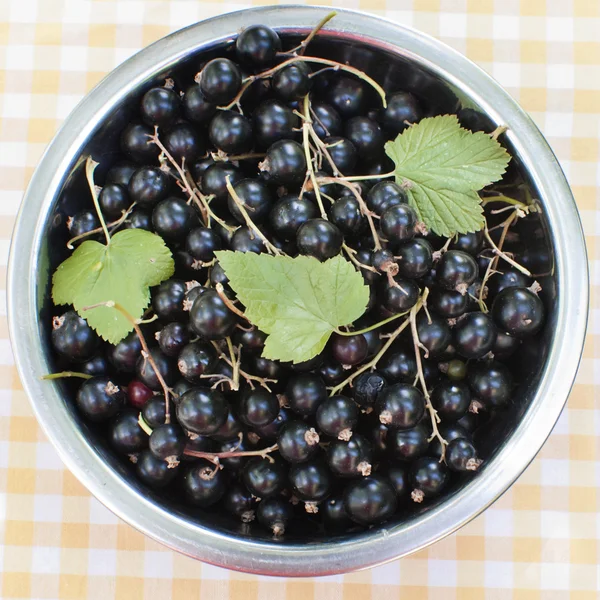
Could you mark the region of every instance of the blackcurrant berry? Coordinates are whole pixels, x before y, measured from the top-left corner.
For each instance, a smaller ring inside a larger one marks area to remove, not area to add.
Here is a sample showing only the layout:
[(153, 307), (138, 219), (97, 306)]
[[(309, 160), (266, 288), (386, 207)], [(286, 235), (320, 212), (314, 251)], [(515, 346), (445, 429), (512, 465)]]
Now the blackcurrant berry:
[(76, 397), (76, 402), (79, 409), (86, 419), (92, 422), (103, 422), (107, 421), (123, 409), (125, 405), (125, 393), (107, 377), (103, 377), (94, 377), (85, 381), (78, 390)]
[(385, 388), (379, 396), (377, 403), (376, 409), (380, 422), (385, 425), (397, 429), (404, 430), (411, 429), (417, 425), (422, 418), (425, 412), (425, 400), (422, 393), (416, 388), (410, 385), (401, 383), (397, 383)]
[(140, 109), (140, 113), (143, 120), (147, 125), (151, 126), (168, 127), (174, 123), (179, 116), (180, 110), (180, 101), (179, 97), (173, 90), (163, 87), (155, 87), (147, 91), (142, 98)]
[(238, 518), (243, 522), (251, 522), (254, 518), (254, 514), (255, 502), (250, 493), (242, 486), (238, 484), (234, 484), (228, 486), (223, 497), (223, 505), (226, 512)]
[(362, 81), (353, 77), (345, 75), (340, 75), (334, 79), (332, 83), (327, 90), (327, 100), (339, 113), (343, 118), (348, 119), (356, 116), (364, 112), (367, 100), (367, 95), (365, 87)]
[(382, 375), (390, 382), (396, 382), (413, 383), (417, 374), (417, 368), (414, 350), (406, 350), (398, 348), (389, 353), (384, 356), (379, 367)]
[(182, 102), (183, 111), (185, 118), (194, 123), (199, 124), (205, 124), (213, 117), (216, 112), (216, 105), (208, 100), (203, 93), (200, 85), (194, 84), (188, 88), (184, 95)]
[(142, 229), (148, 231), (153, 231), (152, 218), (150, 213), (142, 209), (134, 209), (130, 214), (128, 218), (125, 223), (125, 228), (130, 229)]
[(318, 210), (314, 203), (304, 197), (300, 198), (293, 194), (289, 194), (282, 197), (274, 204), (269, 215), (269, 222), (272, 230), (278, 237), (284, 240), (290, 240), (295, 239), (298, 228), (307, 221), (318, 216)]
[(521, 272), (516, 270), (507, 270), (501, 273), (494, 273), (489, 279), (487, 283), (488, 288), (488, 292), (491, 297), (495, 297), (503, 290), (510, 287), (526, 288), (531, 284), (531, 280)]
[(226, 422), (229, 409), (226, 398), (219, 391), (207, 388), (199, 387), (194, 387), (182, 395), (177, 406), (177, 418), (179, 422), (186, 430), (202, 435), (208, 435), (214, 433)]
[[(162, 386), (159, 380), (152, 364), (148, 358), (144, 356), (140, 356), (137, 361), (136, 366), (136, 370), (137, 378), (148, 387), (153, 390), (161, 390)], [(149, 351), (153, 361), (166, 384), (169, 385), (174, 381), (176, 372), (172, 360), (161, 352), (159, 348), (153, 348)]]
[(411, 483), (413, 487), (412, 497), (417, 502), (422, 501), (423, 497), (428, 498), (438, 496), (444, 489), (449, 479), (449, 474), (448, 469), (444, 463), (439, 461), (436, 457), (422, 457), (413, 464), (410, 473)]
[(407, 279), (394, 278), (395, 285), (385, 282), (381, 299), (384, 306), (387, 310), (394, 314), (408, 311), (417, 303), (420, 292), (420, 288), (413, 280)]
[(203, 154), (206, 150), (206, 145), (204, 137), (199, 134), (193, 125), (183, 122), (171, 128), (164, 136), (164, 144), (167, 149), (176, 162), (181, 164), (183, 160), (187, 164), (191, 164)]
[(287, 473), (284, 463), (280, 460), (271, 461), (265, 458), (257, 457), (249, 461), (244, 468), (242, 475), (242, 480), (250, 492), (255, 496), (262, 499), (277, 495), (286, 486)]
[(184, 476), (183, 483), (184, 492), (186, 499), (191, 505), (199, 507), (208, 507), (214, 505), (222, 498), (226, 491), (227, 487), (226, 476), (220, 469), (210, 462), (204, 459), (200, 459), (191, 466)]
[(272, 29), (264, 25), (252, 25), (245, 28), (237, 37), (235, 47), (237, 56), (240, 61), (253, 68), (265, 67), (271, 65), (275, 60), (277, 54), (281, 49), (281, 41), (278, 34)]
[(212, 229), (204, 227), (199, 227), (192, 230), (188, 235), (186, 239), (186, 249), (193, 258), (203, 262), (211, 262), (215, 257), (214, 252), (222, 249), (222, 243), (220, 237)]
[(373, 475), (353, 482), (347, 487), (344, 493), (344, 503), (346, 511), (352, 520), (361, 525), (367, 526), (383, 522), (392, 517), (397, 507), (397, 498), (396, 493), (390, 482), (381, 476)]
[(142, 124), (129, 124), (123, 131), (121, 137), (121, 148), (126, 156), (135, 162), (141, 164), (153, 164), (157, 163), (160, 152), (158, 146), (151, 142), (150, 139), (154, 133), (153, 128)]
[(341, 232), (335, 225), (330, 222), (320, 218), (315, 218), (307, 221), (298, 228), (296, 239), (298, 248), (301, 253), (307, 255), (312, 256), (322, 261), (333, 257), (340, 253), (343, 241), (343, 236)]
[(520, 339), (502, 331), (498, 331), (494, 345), (492, 348), (492, 352), (497, 360), (505, 360), (514, 354), (519, 347), (521, 343)]
[(137, 361), (140, 356), (142, 348), (141, 343), (135, 331), (129, 334), (117, 344), (109, 350), (109, 359), (118, 371), (132, 374), (135, 370)]
[(417, 215), (413, 208), (407, 204), (401, 203), (388, 207), (381, 215), (380, 226), (383, 233), (390, 243), (397, 244), (412, 239), (416, 234), (415, 228), (417, 221)]
[(278, 399), (274, 394), (261, 387), (253, 389), (248, 389), (242, 394), (237, 411), (241, 421), (250, 427), (260, 427), (265, 426), (272, 422), (278, 415), (280, 408)]
[(243, 428), (242, 424), (230, 410), (227, 419), (223, 425), (214, 433), (210, 434), (210, 438), (215, 441), (221, 443), (233, 441), (239, 442), (240, 438), (239, 435)]
[(178, 357), (177, 364), (179, 371), (184, 378), (193, 383), (200, 383), (203, 375), (210, 373), (216, 361), (216, 353), (214, 349), (210, 344), (199, 341), (187, 344), (181, 351)]
[(518, 338), (529, 336), (535, 334), (542, 328), (544, 320), (544, 307), (542, 302), (536, 294), (527, 288), (517, 287), (510, 287), (501, 291), (496, 297), (492, 306), (492, 317), (500, 329)]
[(346, 529), (352, 524), (344, 505), (343, 496), (337, 494), (336, 496), (330, 497), (319, 506), (319, 512), (321, 513), (325, 529), (331, 531), (341, 531)]
[(404, 499), (410, 494), (410, 484), (407, 469), (402, 465), (397, 465), (391, 464), (387, 470), (386, 475), (388, 480), (391, 484), (395, 491), (398, 499)]
[(439, 315), (445, 318), (456, 318), (462, 315), (467, 311), (469, 304), (469, 296), (456, 291), (434, 288), (431, 293), (427, 301), (428, 307)]
[(216, 201), (223, 201), (228, 197), (227, 178), (233, 187), (245, 177), (239, 168), (227, 162), (218, 162), (208, 167), (202, 175), (200, 186), (204, 194), (214, 196)]
[(427, 317), (420, 315), (417, 318), (417, 330), (420, 342), (427, 350), (431, 357), (442, 354), (450, 343), (452, 336), (451, 331), (445, 319), (431, 314), (431, 323)]
[(508, 401), (510, 397), (512, 389), (512, 378), (508, 369), (500, 363), (495, 362), (477, 364), (470, 366), (468, 376), (469, 385), (475, 397), (488, 407), (496, 407), (505, 405)]
[(388, 181), (384, 181), (374, 185), (368, 192), (366, 200), (368, 208), (381, 216), (386, 210), (392, 206), (407, 203), (408, 199), (405, 191), (400, 186), (393, 182)]
[(332, 386), (339, 384), (345, 378), (345, 371), (343, 365), (337, 361), (327, 360), (318, 368), (318, 373), (326, 384)]
[(344, 336), (337, 334), (332, 335), (331, 348), (333, 358), (344, 365), (355, 365), (361, 363), (366, 357), (368, 353), (368, 345), (366, 339), (362, 334)]
[(429, 445), (428, 439), (430, 434), (429, 429), (422, 423), (411, 429), (405, 430), (389, 430), (386, 442), (392, 459), (403, 462), (409, 462), (423, 455), (427, 452)]
[(196, 299), (190, 311), (190, 325), (195, 332), (206, 340), (213, 340), (222, 339), (230, 335), (235, 328), (237, 321), (236, 315), (228, 309), (223, 301), (215, 291), (208, 291)]
[(176, 197), (169, 197), (159, 202), (154, 209), (152, 213), (152, 224), (155, 231), (162, 237), (167, 240), (176, 241), (184, 239), (194, 226), (197, 224), (198, 220), (193, 208), (187, 204), (184, 200)]
[[(440, 434), (445, 441), (449, 443), (456, 439), (471, 439), (471, 434), (464, 428), (457, 423), (451, 423), (449, 424), (442, 424), (438, 426)], [(439, 459), (441, 456), (441, 444), (438, 438), (434, 437), (430, 443), (429, 446), (428, 454)]]
[(166, 461), (171, 464), (179, 461), (185, 447), (187, 438), (182, 428), (176, 423), (161, 424), (153, 430), (149, 440), (149, 446), (152, 453), (158, 458)]
[(330, 221), (337, 226), (344, 235), (357, 235), (364, 229), (366, 221), (361, 211), (358, 201), (352, 195), (338, 199), (331, 207), (330, 212)]
[(486, 314), (479, 312), (475, 312), (467, 314), (457, 322), (454, 328), (454, 345), (458, 354), (468, 359), (474, 359), (481, 358), (491, 351), (496, 341), (496, 327), (490, 317)]
[(156, 458), (150, 450), (144, 450), (139, 454), (136, 465), (136, 474), (141, 481), (153, 489), (160, 489), (165, 487), (173, 480), (177, 473), (177, 468), (172, 468), (163, 460)]
[[(324, 139), (330, 157), (335, 166), (335, 170), (339, 173), (344, 174), (350, 174), (354, 169), (358, 159), (358, 155), (355, 147), (348, 139), (337, 136), (331, 136)], [(327, 159), (323, 164), (323, 169), (328, 173), (333, 173), (333, 167)]]
[(328, 397), (319, 407), (316, 414), (316, 422), (319, 430), (329, 436), (338, 438), (344, 440), (350, 439), (353, 430), (359, 419), (359, 410), (357, 404), (351, 399), (340, 395)]
[[(245, 209), (247, 213), (255, 224), (261, 223), (268, 215), (271, 209), (273, 201), (273, 194), (266, 184), (258, 179), (251, 179), (247, 178), (240, 181), (232, 187), (239, 201)], [(236, 202), (230, 194), (228, 197), (228, 207), (231, 214), (240, 224), (246, 224), (245, 219)]]
[(182, 320), (186, 317), (183, 307), (183, 302), (185, 298), (187, 290), (185, 282), (175, 279), (170, 279), (160, 284), (155, 290), (152, 296), (152, 307), (159, 318), (168, 321), (173, 321)]
[(323, 139), (330, 136), (336, 136), (341, 135), (343, 127), (342, 124), (342, 120), (338, 112), (331, 106), (327, 104), (314, 102), (311, 107), (313, 122), (313, 127), (315, 132), (319, 138)]
[(479, 253), (483, 246), (484, 236), (483, 232), (481, 229), (480, 231), (467, 233), (458, 233), (449, 246), (453, 250), (458, 250), (463, 251), (475, 256)]
[[(124, 186), (117, 184), (108, 184), (103, 187), (98, 196), (98, 201), (100, 205), (103, 215), (107, 218), (111, 220), (121, 217), (122, 213), (128, 208), (131, 203), (127, 190)], [(71, 227), (71, 232), (73, 235), (73, 227)]]
[[(83, 236), (100, 227), (100, 223), (96, 214), (94, 211), (80, 211), (68, 219), (67, 223), (67, 227), (72, 238)], [(75, 241), (76, 246), (83, 240)], [(96, 238), (88, 236), (90, 240)]]
[(302, 421), (290, 421), (281, 428), (278, 435), (277, 442), (280, 454), (283, 458), (289, 462), (295, 463), (304, 462), (313, 457), (319, 451), (319, 436), (313, 427)]
[(92, 357), (98, 348), (100, 343), (98, 335), (90, 328), (86, 321), (79, 316), (75, 311), (69, 311), (58, 317), (54, 317), (52, 324), (53, 329), (51, 334), (52, 344), (55, 350), (60, 354), (73, 361), (84, 361)]
[(280, 99), (285, 102), (289, 102), (299, 100), (308, 94), (312, 86), (312, 82), (310, 78), (311, 70), (307, 62), (295, 62), (277, 71), (274, 75), (271, 82), (273, 93)]
[(138, 168), (135, 164), (128, 162), (120, 162), (110, 168), (108, 172), (107, 172), (105, 184), (111, 184), (113, 183), (123, 185), (126, 189), (133, 174)]
[(387, 97), (387, 107), (381, 111), (379, 118), (383, 127), (392, 134), (396, 134), (401, 132), (408, 127), (407, 123), (412, 124), (417, 123), (422, 117), (422, 109), (414, 96), (408, 92), (398, 92)]
[(159, 347), (164, 354), (172, 357), (177, 356), (182, 349), (189, 341), (189, 327), (179, 322), (171, 322), (166, 325), (156, 334), (158, 341)]
[(207, 63), (199, 74), (199, 84), (202, 92), (209, 101), (217, 105), (224, 105), (232, 101), (238, 92), (242, 84), (242, 75), (238, 66), (230, 60), (226, 58), (216, 58)]
[(345, 136), (351, 141), (355, 148), (360, 159), (373, 163), (382, 156), (384, 143), (385, 139), (379, 126), (375, 121), (363, 116), (355, 116), (347, 121), (345, 125)]
[(458, 250), (450, 250), (445, 252), (436, 267), (437, 282), (442, 287), (446, 289), (459, 291), (465, 294), (469, 285), (477, 278), (478, 272), (478, 265), (474, 258), (468, 253)]
[(165, 423), (166, 415), (165, 397), (161, 394), (159, 395), (154, 395), (143, 405), (141, 412), (143, 420), (146, 422), (151, 429), (157, 428)]
[(264, 161), (260, 163), (259, 167), (263, 176), (271, 183), (278, 185), (289, 186), (303, 183), (306, 173), (306, 157), (303, 147), (296, 141), (287, 139), (283, 139), (272, 144), (267, 151)]
[(465, 383), (458, 381), (451, 381), (445, 380), (438, 384), (431, 392), (431, 402), (433, 406), (437, 411), (442, 421), (458, 421), (468, 410), (471, 400), (471, 395), (468, 387)]
[(81, 372), (94, 376), (99, 376), (108, 374), (111, 366), (105, 354), (106, 353), (99, 353), (88, 360), (81, 365)]
[(262, 526), (271, 531), (276, 538), (284, 535), (289, 522), (293, 516), (293, 510), (288, 500), (277, 497), (271, 497), (259, 502), (257, 510), (257, 520)]
[(406, 278), (415, 279), (422, 277), (431, 269), (433, 262), (433, 249), (431, 245), (427, 240), (420, 238), (417, 238), (401, 243), (396, 252), (396, 258), (399, 269), (399, 275)]
[(234, 111), (218, 111), (210, 122), (209, 129), (209, 138), (212, 144), (221, 150), (229, 154), (239, 154), (247, 152), (252, 148), (252, 125), (248, 118)]
[[(230, 246), (231, 250), (238, 252), (252, 252), (258, 254), (265, 252), (266, 248), (263, 242), (253, 230), (246, 227), (239, 227), (235, 232), (232, 238)], [(213, 274), (216, 270), (214, 267), (211, 271), (211, 281), (215, 286), (216, 280), (213, 283)], [(216, 265), (220, 270), (220, 265)]]
[(477, 457), (477, 452), (473, 444), (467, 439), (460, 438), (454, 440), (448, 444), (445, 455), (446, 463), (451, 470), (460, 472), (471, 471), (476, 471), (481, 464), (481, 460)]
[(254, 428), (254, 431), (259, 435), (261, 439), (271, 441), (276, 440), (283, 425), (293, 418), (291, 412), (285, 408), (281, 408), (276, 418), (270, 423), (262, 427)]
[(334, 474), (340, 477), (359, 477), (368, 475), (371, 471), (372, 450), (368, 441), (362, 435), (354, 433), (349, 441), (339, 440), (333, 440), (328, 447), (326, 452), (328, 466)]
[(255, 109), (252, 116), (253, 120), (253, 129), (257, 147), (261, 149), (266, 149), (276, 142), (285, 139), (291, 140), (297, 136), (296, 132), (299, 126), (299, 117), (288, 106), (274, 99), (270, 99), (263, 102)]
[(324, 462), (318, 460), (306, 463), (298, 464), (294, 464), (291, 468), (289, 474), (289, 479), (294, 495), (300, 499), (309, 502), (319, 502), (327, 497), (331, 490), (333, 483), (333, 478), (331, 473)]
[(148, 446), (148, 436), (139, 426), (137, 413), (131, 409), (117, 416), (110, 426), (109, 437), (110, 442), (113, 448), (118, 452), (125, 455), (138, 453)]
[(128, 189), (131, 200), (143, 207), (148, 208), (152, 208), (160, 201), (166, 198), (171, 187), (169, 177), (167, 173), (156, 167), (150, 167), (146, 166), (139, 169), (134, 173), (129, 183)]
[(381, 374), (376, 371), (368, 372), (368, 371), (358, 376), (354, 382), (353, 395), (355, 402), (360, 406), (364, 408), (374, 405), (380, 395), (387, 385), (386, 379)]
[(255, 353), (262, 353), (267, 335), (255, 327), (254, 327), (248, 331), (240, 329), (236, 330), (234, 334), (234, 345), (238, 345), (241, 344), (244, 351)]

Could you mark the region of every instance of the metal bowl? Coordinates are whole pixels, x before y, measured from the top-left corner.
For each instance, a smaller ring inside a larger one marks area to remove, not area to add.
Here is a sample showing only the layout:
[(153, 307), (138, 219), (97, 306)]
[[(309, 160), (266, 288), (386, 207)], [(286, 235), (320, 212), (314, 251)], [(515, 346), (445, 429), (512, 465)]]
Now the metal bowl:
[(506, 124), (510, 127), (503, 141), (513, 155), (517, 176), (541, 205), (542, 213), (526, 219), (520, 233), (528, 243), (527, 265), (539, 274), (549, 318), (543, 335), (525, 347), (528, 370), (521, 381), (513, 406), (487, 436), (483, 449), (487, 464), (476, 476), (461, 483), (446, 498), (414, 515), (355, 535), (322, 539), (310, 532), (278, 543), (256, 531), (245, 532), (215, 518), (188, 514), (174, 500), (165, 502), (138, 485), (123, 465), (108, 452), (95, 432), (82, 423), (67, 397), (68, 383), (46, 383), (39, 378), (55, 368), (48, 346), (50, 272), (64, 256), (63, 220), (78, 204), (83, 189), (82, 158), (91, 153), (105, 165), (118, 150), (118, 135), (141, 91), (165, 77), (176, 64), (178, 73), (191, 77), (203, 61), (229, 45), (234, 34), (250, 23), (264, 23), (279, 30), (285, 37), (304, 35), (327, 13), (325, 8), (287, 6), (239, 11), (199, 23), (160, 40), (115, 69), (74, 110), (48, 148), (34, 174), (22, 204), (11, 247), (8, 291), (10, 332), (19, 373), (41, 425), (68, 467), (99, 500), (125, 521), (146, 534), (180, 552), (223, 567), (264, 574), (298, 576), (334, 574), (369, 567), (409, 554), (455, 531), (495, 501), (527, 467), (549, 435), (568, 397), (582, 352), (588, 305), (588, 277), (585, 244), (576, 206), (559, 164), (536, 126), (503, 89), (473, 63), (436, 40), (411, 29), (366, 14), (342, 10), (311, 46), (311, 52), (347, 61), (374, 76), (387, 90), (408, 89), (427, 100), (429, 114), (451, 113), (468, 106), (491, 126)]

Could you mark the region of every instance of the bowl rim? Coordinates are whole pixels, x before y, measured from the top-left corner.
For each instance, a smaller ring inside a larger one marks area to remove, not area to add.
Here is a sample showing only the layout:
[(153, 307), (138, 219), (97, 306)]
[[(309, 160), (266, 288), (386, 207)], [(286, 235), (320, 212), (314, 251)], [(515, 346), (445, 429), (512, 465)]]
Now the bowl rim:
[(487, 468), (452, 497), (406, 524), (380, 528), (340, 541), (285, 545), (237, 537), (193, 524), (155, 504), (137, 492), (101, 459), (70, 419), (57, 385), (39, 380), (49, 369), (39, 342), (40, 328), (35, 277), (23, 276), (39, 271), (44, 224), (69, 166), (96, 127), (126, 94), (146, 79), (161, 72), (190, 52), (229, 38), (247, 24), (255, 22), (290, 31), (308, 31), (332, 8), (296, 5), (244, 9), (205, 20), (178, 31), (145, 48), (107, 75), (75, 108), (47, 148), (24, 195), (13, 234), (9, 258), (7, 291), (9, 331), (18, 373), (41, 426), (69, 469), (113, 513), (145, 534), (178, 551), (214, 565), (252, 573), (285, 576), (316, 576), (336, 574), (376, 566), (416, 551), (444, 537), (470, 521), (504, 493), (535, 457), (557, 420), (571, 390), (583, 349), (589, 302), (588, 266), (583, 230), (572, 193), (555, 156), (535, 124), (501, 86), (470, 60), (431, 36), (383, 18), (348, 9), (336, 9), (337, 15), (322, 35), (341, 34), (411, 58), (469, 94), (496, 124), (509, 123), (508, 137), (540, 193), (553, 237), (558, 287), (556, 329), (543, 373), (528, 410), (507, 443), (493, 459), (493, 468)]

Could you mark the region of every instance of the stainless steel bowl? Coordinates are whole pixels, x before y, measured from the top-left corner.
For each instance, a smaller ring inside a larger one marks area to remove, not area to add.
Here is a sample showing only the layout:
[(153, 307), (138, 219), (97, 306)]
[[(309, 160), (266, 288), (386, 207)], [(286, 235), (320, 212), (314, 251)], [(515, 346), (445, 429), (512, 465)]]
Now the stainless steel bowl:
[(305, 35), (329, 9), (297, 6), (252, 9), (228, 14), (186, 28), (153, 44), (113, 71), (73, 111), (44, 154), (23, 200), (11, 247), (8, 290), (10, 333), (20, 376), (42, 427), (69, 468), (95, 496), (123, 520), (169, 547), (215, 565), (263, 574), (297, 576), (333, 574), (373, 566), (416, 551), (455, 531), (495, 501), (518, 477), (534, 457), (550, 433), (566, 401), (575, 376), (583, 346), (588, 304), (588, 274), (584, 239), (575, 203), (563, 174), (550, 148), (531, 120), (496, 82), (464, 57), (434, 39), (413, 30), (379, 18), (343, 9), (310, 49), (348, 61), (375, 76), (388, 90), (407, 88), (428, 98), (431, 113), (454, 111), (461, 106), (476, 108), (493, 124), (507, 124), (506, 144), (515, 158), (516, 167), (534, 197), (539, 198), (543, 212), (522, 234), (536, 247), (527, 260), (533, 269), (543, 270), (544, 299), (549, 313), (545, 336), (526, 348), (530, 371), (518, 391), (515, 406), (488, 437), (486, 468), (441, 502), (406, 520), (347, 537), (323, 539), (294, 539), (279, 543), (257, 534), (249, 536), (217, 521), (201, 521), (183, 513), (178, 506), (165, 504), (137, 485), (80, 420), (64, 392), (65, 384), (40, 381), (40, 377), (54, 368), (48, 348), (49, 275), (62, 255), (61, 222), (78, 201), (78, 191), (83, 184), (81, 157), (90, 152), (109, 154), (117, 149), (117, 132), (127, 119), (129, 107), (142, 89), (164, 77), (176, 63), (189, 75), (197, 70), (202, 59), (231, 42), (231, 37), (245, 25), (264, 22), (287, 36)]

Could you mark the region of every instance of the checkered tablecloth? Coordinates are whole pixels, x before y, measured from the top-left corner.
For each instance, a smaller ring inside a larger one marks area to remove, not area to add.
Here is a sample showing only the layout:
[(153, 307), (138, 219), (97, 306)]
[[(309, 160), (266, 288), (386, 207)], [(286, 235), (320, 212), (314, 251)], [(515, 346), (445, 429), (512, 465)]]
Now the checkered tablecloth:
[[(574, 190), (586, 232), (592, 275), (591, 323), (581, 369), (566, 410), (539, 456), (511, 490), (483, 515), (456, 534), (411, 557), (362, 573), (311, 580), (273, 579), (240, 574), (205, 565), (169, 551), (118, 520), (86, 491), (64, 467), (39, 429), (15, 371), (7, 334), (4, 276), (0, 282), (0, 598), (128, 600), (206, 599), (211, 600), (358, 600), (375, 598), (438, 599), (592, 600), (600, 597), (600, 376), (593, 371), (600, 368), (598, 294), (600, 268), (597, 232), (600, 228), (600, 0), (340, 0), (331, 5), (371, 11), (436, 36), (477, 62), (503, 85), (530, 112), (556, 152)], [(47, 142), (76, 103), (104, 75), (143, 46), (172, 31), (201, 19), (254, 4), (192, 0), (0, 0), (0, 271), (5, 272), (11, 229), (24, 189)]]

